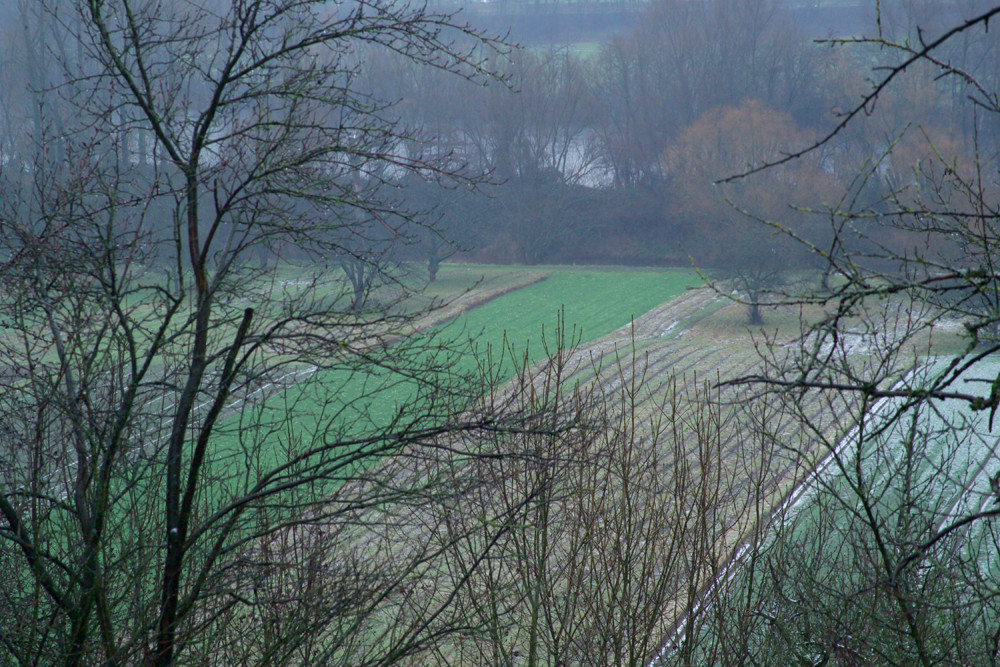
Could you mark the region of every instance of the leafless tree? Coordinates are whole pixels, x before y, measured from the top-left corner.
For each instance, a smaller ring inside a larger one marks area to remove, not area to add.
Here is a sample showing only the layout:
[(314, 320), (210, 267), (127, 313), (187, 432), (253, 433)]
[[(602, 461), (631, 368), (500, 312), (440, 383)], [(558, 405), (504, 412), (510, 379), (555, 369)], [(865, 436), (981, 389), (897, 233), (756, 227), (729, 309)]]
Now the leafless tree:
[[(465, 550), (456, 552), (456, 571), (466, 571), (478, 544), (497, 538), (496, 551), (469, 578), (462, 604), (481, 631), (456, 642), (444, 663), (514, 665), (649, 664), (665, 643), (691, 657), (708, 615), (704, 597), (745, 540), (756, 543), (752, 533), (762, 529), (782, 491), (803, 469), (775, 447), (775, 433), (793, 425), (778, 404), (721, 391), (695, 379), (655, 374), (633, 350), (596, 370), (584, 356), (556, 349), (551, 373), (515, 392), (528, 413), (539, 413), (538, 406), (574, 405), (600, 417), (591, 428), (558, 433), (520, 433), (497, 439), (497, 451), (534, 452), (532, 457), (509, 457), (501, 467), (477, 466), (480, 485), (465, 497), (465, 511), (451, 516), (450, 533), (463, 536)], [(498, 538), (483, 517), (515, 513), (522, 517)], [(596, 371), (596, 380), (569, 393), (575, 377)]]
[(585, 63), (562, 48), (541, 52), (519, 51), (503, 68), (513, 90), (491, 89), (478, 97), (479, 107), (467, 111), (462, 135), (469, 143), (475, 156), (501, 186), (490, 193), (495, 199), (495, 215), (511, 260), (529, 264), (537, 263), (549, 253), (560, 237), (574, 232), (585, 216), (575, 215), (574, 210), (585, 198), (585, 184), (595, 171), (595, 158), (591, 124), (592, 104)]
[[(446, 342), (418, 335), (397, 309), (357, 309), (358, 295), (331, 266), (369, 237), (355, 215), (380, 226), (379, 239), (418, 236), (418, 220), (396, 208), (382, 187), (403, 172), (433, 173), (446, 167), (402, 149), (403, 140), (385, 103), (355, 85), (367, 49), (392, 51), (423, 65), (481, 80), (489, 76), (481, 58), (500, 45), (425, 7), (378, 2), (336, 6), (311, 0), (199, 1), (93, 0), (79, 3), (23, 3), (28, 30), (52, 33), (39, 47), (49, 78), (30, 75), (21, 125), (30, 141), (14, 146), (4, 129), (0, 215), (5, 262), (2, 267), (0, 536), (2, 565), (0, 651), (21, 664), (168, 664), (209, 661), (223, 654), (240, 663), (388, 664), (411, 658), (465, 625), (450, 609), (461, 577), (435, 588), (434, 571), (443, 548), (389, 541), (400, 526), (426, 520), (457, 497), (454, 459), (477, 456), (476, 439), (460, 434), (507, 428), (507, 422), (469, 401), (491, 388), (469, 384), (452, 369)], [(296, 264), (246, 262), (264, 249)]]
[(622, 187), (665, 182), (668, 176), (661, 171), (662, 156), (681, 131), (707, 112), (717, 107), (737, 107), (747, 99), (760, 99), (767, 107), (791, 111), (799, 124), (817, 122), (824, 104), (808, 84), (816, 75), (819, 58), (814, 49), (800, 39), (771, 0), (736, 2), (728, 0), (707, 0), (703, 2), (664, 0), (650, 3), (636, 31), (627, 38), (616, 39), (604, 49), (595, 72), (601, 108), (599, 127), (604, 164), (613, 172), (616, 185)]
[[(879, 50), (880, 62), (860, 103), (846, 110), (826, 137), (774, 163), (785, 164), (838, 143), (884, 103), (926, 85), (929, 92), (961, 88), (973, 103), (953, 110), (969, 117), (926, 120), (918, 103), (894, 108), (898, 121), (851, 185), (856, 193), (875, 180), (878, 198), (846, 196), (837, 207), (817, 207), (816, 214), (831, 222), (828, 244), (817, 244), (787, 229), (782, 232), (827, 264), (828, 282), (818, 291), (786, 297), (803, 313), (803, 333), (793, 354), (769, 346), (770, 371), (741, 379), (783, 389), (789, 406), (813, 396), (848, 406), (842, 432), (822, 441), (826, 456), (808, 498), (782, 523), (756, 583), (767, 593), (756, 610), (757, 630), (745, 634), (746, 648), (756, 661), (816, 664), (825, 662), (902, 664), (995, 663), (998, 655), (996, 598), (989, 580), (997, 565), (996, 519), (998, 515), (993, 420), (1000, 396), (997, 390), (996, 223), (996, 146), (990, 134), (977, 131), (997, 118), (996, 91), (990, 76), (980, 76), (972, 63), (951, 57), (958, 42), (982, 40), (1000, 8), (993, 3), (965, 7), (970, 11), (947, 25), (899, 31), (881, 13), (870, 37), (842, 40), (840, 46)], [(820, 414), (799, 410), (803, 424), (819, 433)], [(774, 162), (749, 171), (772, 169)]]

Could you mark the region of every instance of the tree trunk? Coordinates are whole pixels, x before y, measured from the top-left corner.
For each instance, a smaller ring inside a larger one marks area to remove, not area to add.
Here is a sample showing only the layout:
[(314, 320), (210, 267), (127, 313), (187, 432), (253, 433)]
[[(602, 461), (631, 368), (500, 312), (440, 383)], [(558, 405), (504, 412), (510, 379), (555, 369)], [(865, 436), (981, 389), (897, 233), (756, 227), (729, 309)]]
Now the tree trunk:
[(755, 326), (764, 324), (760, 309), (759, 295), (755, 293), (750, 294), (749, 315), (749, 324)]

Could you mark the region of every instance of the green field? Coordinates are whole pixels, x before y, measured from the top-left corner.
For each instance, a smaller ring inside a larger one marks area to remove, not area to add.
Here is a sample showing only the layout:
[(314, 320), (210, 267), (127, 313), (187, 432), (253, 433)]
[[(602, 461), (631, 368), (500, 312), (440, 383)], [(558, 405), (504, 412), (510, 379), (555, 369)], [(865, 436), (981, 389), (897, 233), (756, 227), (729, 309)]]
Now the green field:
[[(874, 505), (887, 522), (897, 514), (912, 511), (917, 502), (926, 511), (933, 512), (934, 529), (939, 530), (950, 522), (986, 507), (996, 499), (989, 481), (1000, 469), (1000, 456), (995, 450), (995, 436), (991, 436), (987, 414), (971, 410), (967, 402), (951, 399), (915, 411), (911, 409), (906, 416), (892, 422), (888, 430), (860, 437), (855, 429), (840, 443), (837, 454), (841, 466), (832, 461), (814, 485), (816, 493), (840, 499), (847, 513), (860, 512), (857, 497), (860, 479), (870, 489), (880, 490)], [(991, 357), (981, 360), (955, 383), (955, 389), (988, 397), (991, 379), (1000, 375), (1000, 358)], [(807, 526), (817, 521), (815, 497), (808, 493), (792, 512), (796, 524)], [(926, 383), (922, 378), (935, 376), (945, 371), (952, 359), (943, 357), (928, 359), (926, 366), (913, 372), (916, 387)], [(902, 401), (884, 399), (873, 408), (871, 431), (880, 426), (879, 420), (895, 416)], [(838, 526), (849, 524), (847, 520), (839, 520)], [(903, 487), (903, 480), (909, 480), (905, 493)]]
[[(258, 462), (263, 470), (282, 458), (284, 446), (265, 442), (290, 443), (301, 438), (332, 437), (346, 440), (392, 428), (409, 428), (415, 419), (426, 425), (448, 410), (436, 392), (437, 385), (476, 386), (476, 378), (485, 371), (496, 384), (511, 379), (526, 358), (532, 364), (546, 358), (546, 348), (553, 349), (556, 328), (562, 325), (566, 340), (583, 345), (629, 324), (633, 319), (700, 282), (692, 272), (645, 269), (534, 267), (528, 271), (545, 279), (503, 294), (419, 335), (407, 336), (380, 353), (385, 357), (384, 367), (370, 360), (355, 367), (345, 364), (316, 372), (304, 368), (287, 389), (274, 392), (265, 403), (239, 411), (220, 424), (220, 449), (230, 449), (243, 466), (249, 450), (273, 452), (275, 460)], [(515, 284), (519, 268), (444, 266), (430, 296), (451, 297), (475, 284), (469, 295), (496, 283)], [(288, 430), (285, 414), (295, 413), (294, 432)]]
[(585, 343), (598, 339), (624, 326), (661, 303), (668, 301), (688, 288), (700, 284), (699, 279), (690, 272), (640, 270), (632, 271), (594, 269), (584, 270), (551, 267), (549, 277), (544, 281), (503, 296), (460, 317), (447, 328), (468, 341), (469, 359), (485, 352), (487, 347), (497, 350), (506, 342), (518, 358), (527, 352), (531, 361), (540, 361), (545, 350), (544, 334), (553, 335), (560, 315), (568, 337), (574, 342)]

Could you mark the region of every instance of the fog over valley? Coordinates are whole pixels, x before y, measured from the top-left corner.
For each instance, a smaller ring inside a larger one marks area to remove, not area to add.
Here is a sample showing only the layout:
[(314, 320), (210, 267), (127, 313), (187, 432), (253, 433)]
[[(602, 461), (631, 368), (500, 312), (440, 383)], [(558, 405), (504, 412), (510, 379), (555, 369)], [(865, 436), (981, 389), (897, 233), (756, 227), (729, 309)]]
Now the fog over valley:
[(1000, 655), (1000, 466), (995, 421), (1000, 391), (1000, 3), (982, 0), (6, 0), (0, 9), (0, 665), (320, 665), (361, 666), (988, 665)]

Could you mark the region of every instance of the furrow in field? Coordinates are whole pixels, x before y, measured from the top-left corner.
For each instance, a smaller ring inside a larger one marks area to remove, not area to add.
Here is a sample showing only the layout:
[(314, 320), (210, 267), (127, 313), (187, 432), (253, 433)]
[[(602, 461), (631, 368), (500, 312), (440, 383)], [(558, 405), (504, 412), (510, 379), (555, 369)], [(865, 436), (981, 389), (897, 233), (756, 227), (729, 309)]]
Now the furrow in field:
[[(773, 406), (755, 415), (756, 423), (747, 425), (745, 409), (760, 389), (729, 386), (718, 382), (754, 373), (762, 362), (753, 338), (741, 321), (746, 312), (737, 304), (727, 303), (710, 290), (692, 290), (650, 311), (630, 324), (574, 352), (581, 381), (597, 359), (605, 360), (598, 375), (590, 378), (606, 396), (621, 389), (622, 382), (631, 383), (633, 373), (643, 374), (644, 392), (634, 408), (650, 418), (661, 407), (673, 380), (681, 397), (706, 396), (698, 391), (704, 382), (712, 386), (711, 398), (719, 403), (719, 423), (713, 458), (707, 462), (727, 485), (710, 510), (709, 520), (717, 522), (712, 550), (722, 559), (702, 575), (707, 583), (737, 558), (756, 528), (758, 517), (768, 518), (811, 471), (820, 455), (820, 443), (847, 429), (843, 421), (851, 408), (846, 404), (831, 405), (817, 397), (807, 397), (794, 406)], [(669, 458), (674, 451), (685, 459), (686, 467), (695, 478), (701, 473), (703, 446), (694, 432), (686, 434), (681, 448), (663, 452)], [(683, 600), (678, 599), (673, 612), (662, 618), (665, 632), (686, 614)], [(794, 416), (804, 414), (823, 431), (819, 434), (804, 432)], [(614, 355), (625, 365), (632, 357), (634, 345), (636, 369), (619, 369)], [(782, 444), (762, 459), (761, 449), (769, 441)]]

